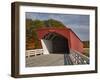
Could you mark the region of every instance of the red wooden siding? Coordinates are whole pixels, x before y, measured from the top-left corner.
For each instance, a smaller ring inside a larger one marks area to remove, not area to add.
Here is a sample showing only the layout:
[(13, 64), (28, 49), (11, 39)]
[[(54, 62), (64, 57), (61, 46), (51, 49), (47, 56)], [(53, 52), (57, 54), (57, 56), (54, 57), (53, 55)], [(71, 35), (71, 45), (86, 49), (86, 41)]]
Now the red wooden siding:
[[(38, 29), (37, 32), (40, 45), (41, 45), (41, 42), (40, 40), (47, 34), (50, 33), (56, 33), (66, 38), (67, 40), (68, 38), (69, 49), (75, 50), (82, 53), (83, 51), (83, 43), (82, 42), (78, 37), (71, 29), (65, 28), (41, 28), (43, 29)], [(43, 46), (41, 46), (41, 47), (42, 47)]]
[(82, 53), (83, 51), (83, 43), (82, 42), (74, 32), (70, 29), (70, 39), (71, 49), (78, 51)]

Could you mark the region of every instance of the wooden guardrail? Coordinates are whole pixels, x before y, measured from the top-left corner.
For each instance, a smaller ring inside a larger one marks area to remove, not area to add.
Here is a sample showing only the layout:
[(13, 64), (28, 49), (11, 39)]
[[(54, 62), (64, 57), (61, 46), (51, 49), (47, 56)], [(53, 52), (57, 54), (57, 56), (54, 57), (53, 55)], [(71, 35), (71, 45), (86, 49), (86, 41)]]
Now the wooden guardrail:
[(33, 56), (42, 55), (43, 53), (43, 49), (36, 49), (32, 50), (26, 50), (26, 56), (27, 58)]

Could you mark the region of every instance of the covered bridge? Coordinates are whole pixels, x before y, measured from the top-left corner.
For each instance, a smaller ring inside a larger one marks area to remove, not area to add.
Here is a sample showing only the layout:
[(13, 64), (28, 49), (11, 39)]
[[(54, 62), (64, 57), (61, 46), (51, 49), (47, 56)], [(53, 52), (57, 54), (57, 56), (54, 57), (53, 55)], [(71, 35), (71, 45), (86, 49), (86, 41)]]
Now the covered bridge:
[(82, 42), (76, 34), (69, 28), (42, 28), (37, 30), (39, 44), (41, 45), (41, 48), (43, 48), (44, 52), (43, 54), (58, 53), (70, 53), (71, 50), (73, 50), (77, 51), (81, 53), (83, 52), (83, 43)]

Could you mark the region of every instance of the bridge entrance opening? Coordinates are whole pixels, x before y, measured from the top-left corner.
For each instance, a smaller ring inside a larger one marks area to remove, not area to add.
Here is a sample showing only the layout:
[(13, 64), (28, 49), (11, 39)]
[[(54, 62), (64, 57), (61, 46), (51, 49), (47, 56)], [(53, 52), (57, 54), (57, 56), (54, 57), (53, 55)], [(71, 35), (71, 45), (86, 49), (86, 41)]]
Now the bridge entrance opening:
[(45, 35), (41, 41), (44, 52), (44, 54), (51, 54), (49, 53), (58, 54), (62, 54), (67, 53), (68, 55), (69, 52), (68, 39), (67, 39), (64, 37), (56, 33), (49, 33)]

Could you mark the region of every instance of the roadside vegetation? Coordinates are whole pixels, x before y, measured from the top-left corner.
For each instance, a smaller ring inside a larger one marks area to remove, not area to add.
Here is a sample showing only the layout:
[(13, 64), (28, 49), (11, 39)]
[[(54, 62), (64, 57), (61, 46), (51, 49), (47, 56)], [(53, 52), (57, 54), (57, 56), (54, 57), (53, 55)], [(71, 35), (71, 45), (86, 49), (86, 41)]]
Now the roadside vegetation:
[(83, 41), (83, 54), (89, 57), (89, 49), (90, 51), (89, 45), (89, 41)]

